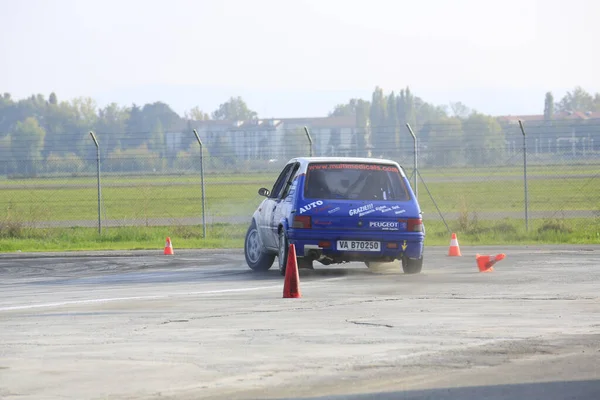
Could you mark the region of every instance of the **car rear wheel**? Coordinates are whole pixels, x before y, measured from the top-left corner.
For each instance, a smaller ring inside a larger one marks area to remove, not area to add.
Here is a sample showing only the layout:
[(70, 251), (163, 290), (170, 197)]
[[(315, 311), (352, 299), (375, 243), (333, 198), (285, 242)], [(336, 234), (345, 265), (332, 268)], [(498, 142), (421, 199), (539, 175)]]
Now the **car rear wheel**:
[(264, 250), (255, 221), (253, 221), (248, 229), (246, 236), (244, 249), (246, 261), (250, 268), (255, 271), (266, 271), (270, 269), (274, 261), (275, 255), (273, 254), (265, 253)]
[(417, 274), (421, 272), (423, 263), (423, 257), (422, 257), (418, 259), (414, 259), (406, 257), (402, 257), (402, 264), (403, 272), (406, 274)]

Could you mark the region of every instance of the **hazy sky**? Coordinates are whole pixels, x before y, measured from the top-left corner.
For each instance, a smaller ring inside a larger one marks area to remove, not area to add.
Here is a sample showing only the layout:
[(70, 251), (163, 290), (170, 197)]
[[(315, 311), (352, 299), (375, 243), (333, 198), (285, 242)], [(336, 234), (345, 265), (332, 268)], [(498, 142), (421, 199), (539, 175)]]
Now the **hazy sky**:
[(16, 98), (55, 91), (61, 100), (79, 96), (93, 96), (101, 106), (112, 101), (122, 104), (166, 101), (179, 113), (196, 105), (210, 113), (230, 96), (240, 95), (263, 117), (320, 116), (351, 97), (369, 98), (376, 84), (388, 92), (410, 86), (413, 93), (436, 105), (458, 100), (480, 111), (492, 114), (542, 113), (544, 93), (552, 90), (557, 99), (578, 84), (590, 92), (600, 92), (600, 1), (592, 0), (450, 0), (293, 0), (0, 0), (0, 92), (9, 92)]

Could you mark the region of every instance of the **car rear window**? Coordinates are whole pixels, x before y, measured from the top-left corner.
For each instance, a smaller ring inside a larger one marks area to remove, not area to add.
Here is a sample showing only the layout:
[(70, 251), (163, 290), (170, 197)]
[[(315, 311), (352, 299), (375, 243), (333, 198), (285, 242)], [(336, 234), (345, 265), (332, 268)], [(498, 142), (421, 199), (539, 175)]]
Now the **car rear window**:
[(375, 200), (408, 201), (411, 197), (397, 167), (389, 165), (362, 163), (313, 163), (308, 166), (304, 194), (305, 198), (353, 200)]

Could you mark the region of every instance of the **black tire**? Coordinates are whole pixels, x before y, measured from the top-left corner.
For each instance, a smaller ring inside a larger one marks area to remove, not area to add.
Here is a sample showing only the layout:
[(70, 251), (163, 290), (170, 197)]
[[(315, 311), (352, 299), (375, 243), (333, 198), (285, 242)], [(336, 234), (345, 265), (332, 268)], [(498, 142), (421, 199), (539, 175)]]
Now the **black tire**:
[(283, 229), (281, 229), (279, 233), (279, 241), (278, 262), (280, 274), (283, 276), (285, 276), (287, 264), (288, 253), (289, 247), (287, 237)]
[(262, 272), (269, 270), (273, 264), (275, 258), (275, 254), (270, 254), (265, 252), (254, 220), (253, 220), (246, 234), (244, 250), (246, 262), (252, 270)]
[(297, 258), (297, 262), (299, 270), (300, 269), (305, 269), (314, 270), (313, 261), (312, 259), (308, 259), (304, 257), (299, 257), (301, 258)]
[(423, 257), (422, 257), (418, 259), (412, 259), (407, 257), (403, 257), (402, 260), (402, 264), (403, 272), (406, 274), (417, 274), (421, 272), (423, 263)]

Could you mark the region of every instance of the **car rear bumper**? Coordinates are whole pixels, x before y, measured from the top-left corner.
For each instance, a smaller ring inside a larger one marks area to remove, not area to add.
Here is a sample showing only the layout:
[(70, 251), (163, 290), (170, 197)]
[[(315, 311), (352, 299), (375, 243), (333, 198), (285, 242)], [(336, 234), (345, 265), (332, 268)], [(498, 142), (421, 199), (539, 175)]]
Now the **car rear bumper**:
[[(299, 257), (308, 257), (315, 258), (319, 255), (350, 261), (355, 260), (400, 259), (403, 255), (412, 258), (421, 258), (423, 253), (424, 234), (420, 232), (404, 232), (382, 231), (376, 233), (372, 232), (362, 232), (340, 231), (305, 229), (289, 229), (287, 233), (290, 244), (294, 244), (296, 252)], [(380, 251), (347, 251), (337, 249), (337, 240), (377, 241), (381, 243)], [(328, 242), (330, 246), (324, 247), (324, 242)]]

